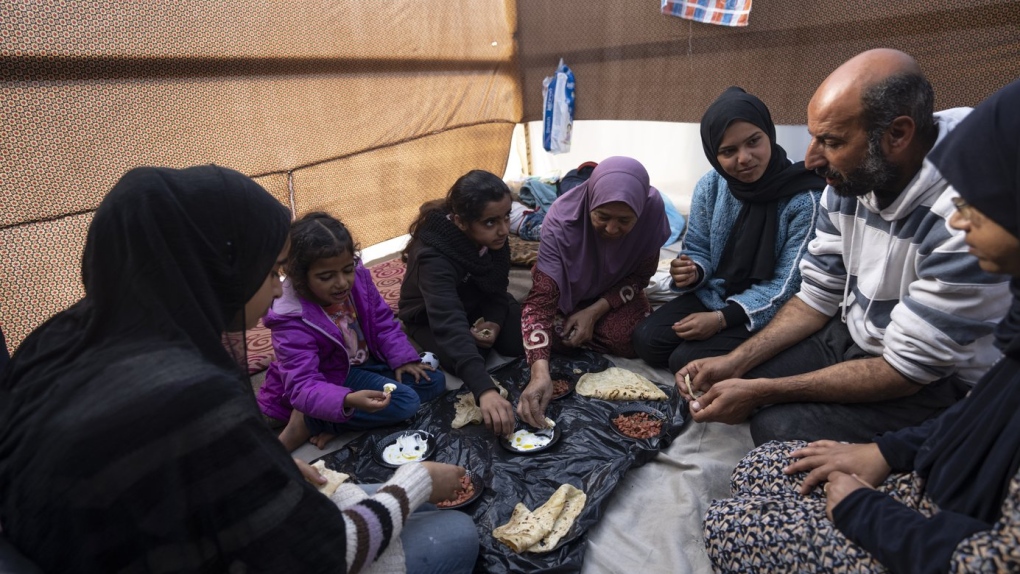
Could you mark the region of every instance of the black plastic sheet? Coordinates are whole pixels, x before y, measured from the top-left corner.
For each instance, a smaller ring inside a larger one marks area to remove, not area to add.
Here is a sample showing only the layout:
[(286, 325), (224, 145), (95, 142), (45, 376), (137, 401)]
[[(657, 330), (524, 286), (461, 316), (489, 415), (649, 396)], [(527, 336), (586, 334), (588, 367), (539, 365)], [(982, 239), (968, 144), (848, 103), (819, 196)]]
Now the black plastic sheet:
[[(437, 442), (436, 454), (431, 460), (461, 465), (482, 476), (487, 489), (479, 499), (461, 510), (474, 518), (480, 534), (481, 546), (475, 572), (577, 572), (581, 569), (589, 528), (599, 520), (612, 493), (627, 471), (648, 461), (678, 435), (685, 421), (686, 407), (673, 386), (660, 386), (670, 398), (666, 401), (626, 402), (591, 399), (574, 393), (550, 403), (547, 413), (563, 432), (559, 442), (547, 450), (532, 454), (511, 453), (498, 445), (496, 438), (481, 424), (451, 429), (457, 397), (467, 389), (450, 392), (422, 407), (408, 425), (372, 430), (336, 452), (322, 458), (329, 468), (350, 474), (355, 483), (374, 483), (387, 481), (393, 471), (375, 462), (372, 454), (382, 438), (401, 428), (423, 429), (433, 434)], [(586, 505), (569, 532), (554, 551), (540, 554), (515, 553), (491, 535), (492, 530), (508, 521), (516, 504), (522, 501), (531, 511), (542, 505), (565, 482), (586, 492)], [(667, 428), (662, 437), (645, 440), (624, 439), (610, 428), (609, 417), (613, 410), (624, 404), (642, 404), (661, 410), (667, 417)], [(573, 386), (582, 373), (602, 371), (613, 365), (608, 359), (589, 350), (570, 356), (553, 356), (549, 366), (554, 379), (567, 378)], [(492, 373), (508, 389), (513, 404), (530, 379), (530, 369), (522, 358)]]

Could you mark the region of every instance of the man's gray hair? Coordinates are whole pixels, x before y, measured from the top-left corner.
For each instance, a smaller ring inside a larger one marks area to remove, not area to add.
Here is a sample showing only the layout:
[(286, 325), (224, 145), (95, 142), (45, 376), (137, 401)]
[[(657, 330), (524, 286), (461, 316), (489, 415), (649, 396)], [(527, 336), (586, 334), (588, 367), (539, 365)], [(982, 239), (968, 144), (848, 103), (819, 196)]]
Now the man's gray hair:
[(934, 94), (932, 86), (923, 75), (915, 73), (904, 73), (891, 76), (864, 91), (862, 99), (865, 126), (869, 136), (869, 143), (876, 145), (896, 117), (907, 116), (914, 121), (916, 128), (916, 136), (920, 141), (933, 144), (937, 137), (937, 130), (933, 116)]

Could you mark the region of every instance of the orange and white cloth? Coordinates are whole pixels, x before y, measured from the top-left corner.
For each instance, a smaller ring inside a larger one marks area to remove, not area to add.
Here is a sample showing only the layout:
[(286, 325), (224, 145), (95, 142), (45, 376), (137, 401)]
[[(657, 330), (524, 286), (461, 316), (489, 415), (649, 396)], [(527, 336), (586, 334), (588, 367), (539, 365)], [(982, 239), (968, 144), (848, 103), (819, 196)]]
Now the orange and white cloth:
[(662, 0), (661, 13), (705, 23), (727, 26), (747, 26), (749, 14), (752, 6), (752, 0)]

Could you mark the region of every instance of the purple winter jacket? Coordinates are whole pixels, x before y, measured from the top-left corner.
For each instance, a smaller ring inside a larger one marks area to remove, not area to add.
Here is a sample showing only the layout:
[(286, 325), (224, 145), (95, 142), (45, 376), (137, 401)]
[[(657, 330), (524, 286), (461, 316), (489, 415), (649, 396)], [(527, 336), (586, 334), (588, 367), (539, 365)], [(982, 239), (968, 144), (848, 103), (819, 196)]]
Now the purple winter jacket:
[[(344, 386), (350, 367), (350, 360), (340, 331), (320, 305), (300, 297), (287, 279), (283, 286), (283, 295), (274, 302), (263, 321), (270, 330), (276, 358), (270, 365), (258, 396), (258, 403), (263, 413), (276, 419), (287, 420), (293, 408), (314, 418), (336, 422), (345, 422), (354, 412), (343, 408), (344, 399), (352, 390)], [(419, 362), (419, 356), (402, 331), (391, 309), (385, 302), (372, 281), (369, 271), (358, 262), (351, 294), (358, 314), (358, 321), (371, 354), (394, 369), (410, 362)]]

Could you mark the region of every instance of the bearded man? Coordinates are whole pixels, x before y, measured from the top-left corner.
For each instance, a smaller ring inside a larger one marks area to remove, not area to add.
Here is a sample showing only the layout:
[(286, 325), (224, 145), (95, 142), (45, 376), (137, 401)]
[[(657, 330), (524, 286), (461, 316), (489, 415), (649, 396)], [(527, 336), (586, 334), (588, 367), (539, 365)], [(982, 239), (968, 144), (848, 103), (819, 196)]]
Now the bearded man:
[[(742, 422), (750, 417), (753, 441), (830, 439), (865, 442), (877, 433), (920, 424), (958, 401), (1000, 356), (992, 344), (992, 328), (1007, 311), (1010, 299), (1006, 277), (984, 273), (964, 242), (964, 235), (947, 226), (956, 194), (925, 156), (971, 109), (962, 107), (933, 114), (933, 90), (914, 58), (897, 50), (879, 49), (858, 54), (831, 73), (816, 91), (807, 108), (810, 142), (804, 164), (826, 179), (816, 235), (800, 265), (803, 278), (801, 291), (779, 311), (771, 323), (728, 355), (690, 362), (677, 373), (677, 387), (689, 402), (694, 421)], [(692, 391), (683, 381), (690, 375)]]

